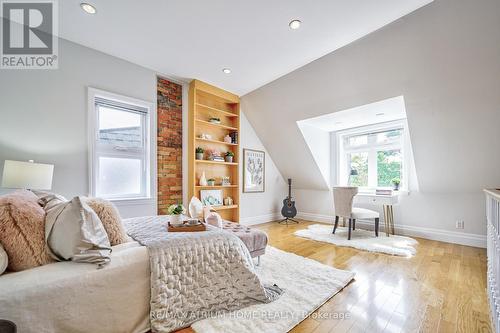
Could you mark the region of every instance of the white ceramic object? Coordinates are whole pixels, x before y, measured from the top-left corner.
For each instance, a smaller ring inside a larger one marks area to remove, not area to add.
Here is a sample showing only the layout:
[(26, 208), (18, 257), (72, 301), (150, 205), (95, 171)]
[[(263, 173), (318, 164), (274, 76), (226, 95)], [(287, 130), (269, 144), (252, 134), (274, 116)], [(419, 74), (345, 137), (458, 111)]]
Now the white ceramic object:
[(202, 203), (197, 197), (193, 196), (190, 201), (188, 209), (190, 214), (191, 218), (199, 218), (203, 216), (203, 205)]
[(205, 174), (205, 172), (203, 171), (199, 181), (199, 185), (202, 186), (207, 186), (207, 180)]
[(178, 226), (183, 224), (183, 215), (181, 214), (177, 214), (179, 215), (170, 215), (170, 224), (174, 226)]

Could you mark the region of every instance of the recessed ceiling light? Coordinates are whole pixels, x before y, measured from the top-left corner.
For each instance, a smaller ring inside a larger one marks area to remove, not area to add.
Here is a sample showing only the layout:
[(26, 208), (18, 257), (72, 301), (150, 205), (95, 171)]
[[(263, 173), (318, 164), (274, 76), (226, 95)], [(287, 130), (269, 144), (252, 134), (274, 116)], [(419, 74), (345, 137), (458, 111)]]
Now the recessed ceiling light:
[(229, 74), (231, 73), (231, 69), (227, 68), (224, 68), (222, 71), (224, 72), (222, 73)]
[(301, 21), (297, 19), (295, 19), (291, 21), (290, 20), (289, 27), (294, 30), (299, 29), (301, 25)]
[(95, 7), (92, 5), (88, 3), (81, 3), (80, 5), (81, 7), (86, 13), (91, 14), (96, 14), (97, 11)]
[(385, 115), (385, 113), (376, 113), (376, 116), (381, 116)]

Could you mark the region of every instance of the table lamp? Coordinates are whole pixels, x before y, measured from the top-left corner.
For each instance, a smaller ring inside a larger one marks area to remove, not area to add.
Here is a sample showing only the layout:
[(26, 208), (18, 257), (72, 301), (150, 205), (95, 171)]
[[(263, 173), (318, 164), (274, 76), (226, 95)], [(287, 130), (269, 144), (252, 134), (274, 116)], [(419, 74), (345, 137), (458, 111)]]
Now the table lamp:
[(348, 179), (348, 184), (346, 185), (350, 186), (351, 185), (350, 180), (351, 182), (351, 177), (353, 176), (357, 176), (358, 174), (357, 170), (355, 169), (351, 169), (350, 172)]
[(45, 190), (50, 190), (52, 187), (52, 182), (54, 165), (34, 163), (33, 159), (28, 162), (19, 161), (5, 160), (3, 172), (2, 182), (1, 186), (5, 188), (13, 188)]

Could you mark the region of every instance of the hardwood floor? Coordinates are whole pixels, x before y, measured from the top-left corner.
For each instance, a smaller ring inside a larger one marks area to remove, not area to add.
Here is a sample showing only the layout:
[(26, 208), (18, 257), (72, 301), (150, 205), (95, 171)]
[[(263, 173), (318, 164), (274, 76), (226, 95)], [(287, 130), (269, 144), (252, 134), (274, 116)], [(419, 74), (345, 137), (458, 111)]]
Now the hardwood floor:
[[(303, 221), (299, 224), (286, 226), (275, 223), (262, 224), (256, 227), (267, 232), (270, 239), (270, 245), (283, 250), (316, 260), (324, 264), (356, 273), (355, 279), (343, 290), (323, 305), (311, 316), (294, 328), (291, 332), (335, 333), (350, 332), (491, 332), (488, 304), (486, 293), (486, 253), (484, 249), (420, 239), (416, 256), (407, 258), (371, 253), (300, 238), (293, 235), (294, 231), (305, 228), (312, 223)], [(193, 332), (189, 328), (182, 333)], [(343, 314), (344, 318), (338, 317)]]

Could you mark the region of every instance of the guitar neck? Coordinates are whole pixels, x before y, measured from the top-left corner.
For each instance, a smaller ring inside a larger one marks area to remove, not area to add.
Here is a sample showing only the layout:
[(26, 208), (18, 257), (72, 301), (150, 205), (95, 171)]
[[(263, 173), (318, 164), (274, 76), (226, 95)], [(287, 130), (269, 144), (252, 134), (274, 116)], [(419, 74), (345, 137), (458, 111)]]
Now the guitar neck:
[(292, 197), (291, 196), (291, 179), (288, 179), (289, 191), (288, 199), (289, 197), (290, 201)]

